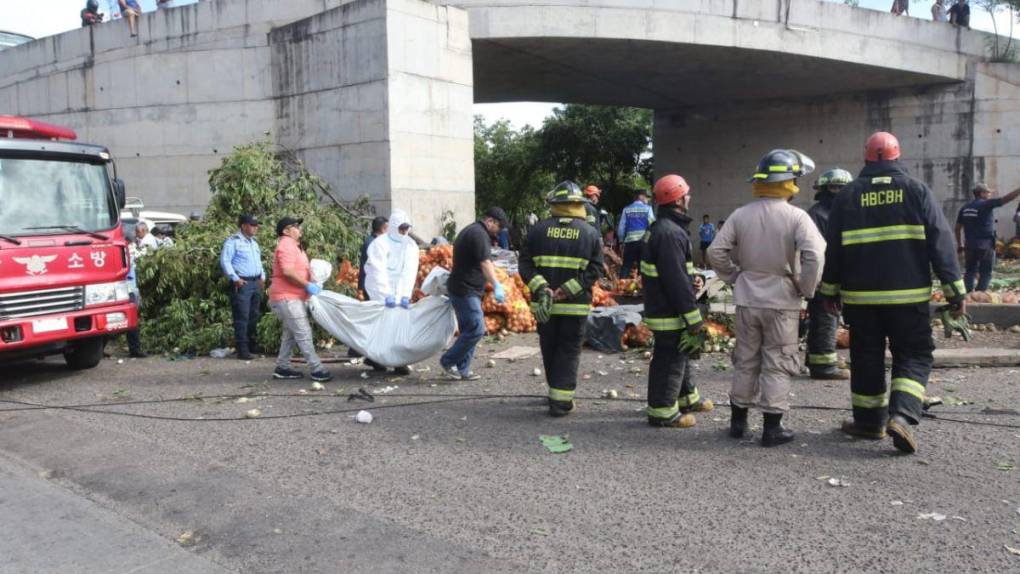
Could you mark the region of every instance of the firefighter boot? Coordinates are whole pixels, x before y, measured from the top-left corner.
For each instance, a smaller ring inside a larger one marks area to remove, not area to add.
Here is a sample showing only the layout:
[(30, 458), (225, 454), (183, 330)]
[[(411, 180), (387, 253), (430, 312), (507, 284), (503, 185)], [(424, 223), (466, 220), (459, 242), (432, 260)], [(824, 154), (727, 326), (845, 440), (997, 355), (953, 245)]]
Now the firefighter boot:
[(577, 408), (573, 400), (563, 401), (549, 399), (549, 414), (554, 417), (563, 417), (573, 412)]
[(761, 443), (763, 447), (773, 447), (791, 442), (795, 437), (795, 433), (791, 430), (784, 427), (781, 422), (783, 416), (782, 413), (764, 413), (764, 428)]
[(887, 424), (886, 432), (893, 438), (894, 446), (899, 450), (907, 454), (912, 454), (916, 452), (917, 448), (917, 444), (914, 438), (908, 421), (900, 415), (892, 415)]
[(879, 440), (886, 438), (886, 430), (881, 426), (871, 427), (860, 425), (853, 419), (847, 419), (843, 421), (840, 430), (846, 434), (854, 437), (872, 440)]
[(695, 426), (696, 422), (694, 415), (681, 412), (678, 412), (676, 415), (668, 419), (654, 417), (648, 416), (648, 424), (655, 427), (676, 428), (687, 428)]
[(712, 400), (703, 398), (692, 404), (680, 409), (681, 413), (707, 412), (714, 410), (714, 404)]
[(850, 374), (847, 370), (842, 369), (835, 365), (825, 365), (827, 366), (809, 367), (810, 374), (810, 378), (816, 380), (847, 380), (850, 378)]
[(747, 428), (748, 409), (734, 405), (731, 405), (731, 416), (729, 436), (732, 438), (739, 439), (745, 436)]

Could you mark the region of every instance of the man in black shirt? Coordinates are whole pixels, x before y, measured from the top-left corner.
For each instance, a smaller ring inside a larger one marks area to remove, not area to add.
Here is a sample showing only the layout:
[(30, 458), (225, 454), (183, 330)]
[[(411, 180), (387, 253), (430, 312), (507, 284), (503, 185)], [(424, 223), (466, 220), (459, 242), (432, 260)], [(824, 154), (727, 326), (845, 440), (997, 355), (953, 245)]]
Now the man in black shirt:
[(966, 0), (958, 0), (959, 1), (948, 10), (951, 25), (969, 28), (970, 8)]
[(88, 0), (84, 9), (80, 12), (82, 27), (91, 26), (103, 22), (104, 15), (98, 12), (99, 7), (98, 0)]
[(453, 267), (447, 283), (450, 301), (456, 313), (460, 334), (455, 342), (440, 359), (441, 368), (449, 377), (460, 380), (476, 380), (481, 378), (470, 369), (476, 346), (486, 332), (481, 302), (487, 280), (493, 284), (493, 295), (499, 304), (505, 300), (504, 288), (497, 279), (494, 265), (491, 259), (491, 243), (501, 230), (509, 227), (505, 211), (498, 207), (492, 207), (477, 221), (461, 230), (454, 242), (453, 255)]

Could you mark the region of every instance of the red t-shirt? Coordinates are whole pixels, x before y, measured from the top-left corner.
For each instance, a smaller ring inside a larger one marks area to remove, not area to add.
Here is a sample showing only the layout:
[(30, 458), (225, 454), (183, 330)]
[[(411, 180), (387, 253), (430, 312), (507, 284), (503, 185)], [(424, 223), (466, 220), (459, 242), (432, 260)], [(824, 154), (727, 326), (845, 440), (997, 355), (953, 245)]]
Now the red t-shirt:
[(309, 298), (304, 286), (295, 283), (283, 275), (282, 269), (288, 269), (300, 276), (310, 279), (310, 264), (307, 255), (293, 238), (282, 235), (274, 252), (272, 278), (270, 288), (270, 302), (283, 300), (298, 299), (303, 300)]

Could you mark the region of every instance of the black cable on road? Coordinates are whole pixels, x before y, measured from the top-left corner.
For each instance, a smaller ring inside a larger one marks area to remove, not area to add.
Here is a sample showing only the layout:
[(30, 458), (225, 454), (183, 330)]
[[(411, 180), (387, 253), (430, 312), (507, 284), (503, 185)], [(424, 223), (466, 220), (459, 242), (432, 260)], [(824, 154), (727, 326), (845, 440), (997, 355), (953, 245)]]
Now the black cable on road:
[[(530, 394), (426, 393), (396, 393), (381, 395), (386, 398), (427, 398), (431, 400), (388, 404), (365, 403), (352, 408), (252, 417), (178, 417), (162, 415), (153, 415), (111, 410), (107, 407), (159, 404), (165, 403), (264, 397), (269, 398), (328, 398), (352, 400), (348, 395), (327, 395), (284, 393), (249, 394), (240, 394), (181, 397), (160, 399), (67, 405), (53, 405), (8, 399), (0, 399), (0, 403), (20, 405), (14, 408), (0, 409), (0, 413), (48, 410), (61, 410), (155, 420), (186, 422), (223, 422), (283, 419), (354, 413), (369, 408), (376, 410), (445, 404), (478, 400), (507, 399), (515, 400), (530, 399), (546, 399), (545, 395)], [(927, 412), (923, 416), (934, 420), (988, 427), (1020, 430), (1020, 425), (961, 419), (947, 418)], [(792, 410), (850, 411), (850, 408), (819, 405), (792, 405)], [(643, 398), (576, 397), (578, 400), (595, 401), (601, 400), (619, 402), (645, 402)], [(955, 415), (988, 415), (993, 414), (972, 411), (951, 413)], [(1020, 416), (1018, 412), (997, 412), (997, 416)]]

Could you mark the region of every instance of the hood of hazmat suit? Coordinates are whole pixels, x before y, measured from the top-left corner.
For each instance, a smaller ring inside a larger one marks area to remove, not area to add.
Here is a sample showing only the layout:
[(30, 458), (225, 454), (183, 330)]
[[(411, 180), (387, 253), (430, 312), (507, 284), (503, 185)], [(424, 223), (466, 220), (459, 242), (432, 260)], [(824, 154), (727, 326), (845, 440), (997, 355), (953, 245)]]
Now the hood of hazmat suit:
[(392, 296), (398, 301), (405, 296), (411, 299), (418, 270), (419, 250), (416, 242), (407, 234), (400, 234), (399, 229), (401, 225), (411, 223), (406, 213), (395, 209), (389, 219), (389, 226), (387, 234), (379, 236), (370, 244), (365, 269), (365, 287), (368, 297), (374, 301), (383, 301), (388, 296)]

